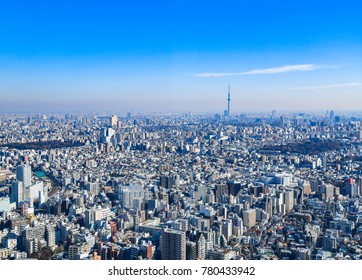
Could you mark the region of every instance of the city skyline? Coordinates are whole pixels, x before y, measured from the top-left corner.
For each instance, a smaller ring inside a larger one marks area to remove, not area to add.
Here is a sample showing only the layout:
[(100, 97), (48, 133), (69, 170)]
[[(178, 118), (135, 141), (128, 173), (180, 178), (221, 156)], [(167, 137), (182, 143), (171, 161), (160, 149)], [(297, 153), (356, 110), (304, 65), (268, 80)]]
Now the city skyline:
[(76, 114), (2, 114), (0, 121), (0, 259), (105, 260), (335, 260), (357, 260), (362, 258), (362, 138), (361, 117), (329, 111), (322, 115), (310, 114), (282, 114), (275, 110), (267, 115), (247, 114), (229, 115), (225, 109), (223, 115), (176, 114), (152, 116), (127, 113), (126, 117)]
[(29, 4), (24, 1), (13, 1), (1, 4), (0, 15), (1, 35), (0, 56), (0, 94), (3, 112), (87, 112), (116, 110), (120, 112), (217, 112), (222, 113), (227, 107), (227, 85), (231, 85), (232, 102), (231, 113), (247, 111), (296, 110), (360, 110), (362, 84), (361, 73), (362, 68), (361, 4), (350, 1), (339, 3), (323, 1), (319, 2), (287, 3), (283, 1), (261, 1), (254, 3), (241, 3), (237, 1), (193, 2), (187, 1), (159, 4), (142, 1), (130, 4), (119, 3), (115, 1), (99, 4), (95, 1), (50, 3)]

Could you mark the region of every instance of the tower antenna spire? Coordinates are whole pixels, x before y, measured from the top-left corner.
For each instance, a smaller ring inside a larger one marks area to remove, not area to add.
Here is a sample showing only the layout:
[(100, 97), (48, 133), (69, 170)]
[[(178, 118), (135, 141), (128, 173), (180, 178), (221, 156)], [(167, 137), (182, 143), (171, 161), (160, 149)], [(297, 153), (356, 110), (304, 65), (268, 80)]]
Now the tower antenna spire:
[(228, 85), (228, 111), (227, 112), (229, 118), (230, 116), (230, 99), (231, 101), (230, 96), (230, 85)]

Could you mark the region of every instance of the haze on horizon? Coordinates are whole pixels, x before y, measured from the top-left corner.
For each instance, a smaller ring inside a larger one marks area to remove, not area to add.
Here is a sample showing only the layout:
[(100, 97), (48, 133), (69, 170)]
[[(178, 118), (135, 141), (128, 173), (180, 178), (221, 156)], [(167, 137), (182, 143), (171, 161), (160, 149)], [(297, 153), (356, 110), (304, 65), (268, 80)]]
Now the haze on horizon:
[(0, 4), (0, 112), (61, 112), (82, 111), (87, 112), (116, 110), (120, 112), (133, 111), (158, 112), (222, 112), (227, 106), (227, 85), (231, 84), (231, 112), (285, 110), (361, 110), (362, 99), (362, 4), (355, 1), (296, 1), (230, 1), (170, 1), (161, 4), (148, 1), (134, 1), (130, 3), (90, 1), (39, 1), (35, 4), (28, 1), (13, 0)]

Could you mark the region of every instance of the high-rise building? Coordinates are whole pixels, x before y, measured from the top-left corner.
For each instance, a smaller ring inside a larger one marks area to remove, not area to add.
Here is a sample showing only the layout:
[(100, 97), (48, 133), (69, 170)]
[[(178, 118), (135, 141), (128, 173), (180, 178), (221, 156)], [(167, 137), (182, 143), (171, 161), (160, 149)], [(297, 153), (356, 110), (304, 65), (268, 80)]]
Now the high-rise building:
[(286, 121), (284, 116), (280, 116), (280, 122), (279, 123), (281, 127), (284, 127), (286, 125)]
[(294, 194), (292, 190), (287, 190), (284, 194), (284, 199), (286, 212), (288, 212), (292, 210), (294, 206)]
[(161, 238), (161, 259), (164, 260), (186, 260), (186, 236), (185, 232), (180, 231), (172, 229), (167, 228), (162, 231)]
[(334, 112), (332, 109), (330, 112), (330, 120), (332, 120), (333, 121), (335, 116)]
[(225, 184), (216, 184), (215, 187), (215, 197), (217, 202), (220, 202), (221, 201), (221, 197), (224, 195), (228, 195), (229, 194), (228, 191), (228, 186)]
[(118, 122), (118, 118), (117, 115), (112, 115), (109, 120), (109, 126), (112, 127), (116, 127)]
[(24, 200), (23, 183), (19, 181), (17, 181), (13, 183), (11, 187), (11, 193), (10, 197), (11, 201), (12, 202), (16, 203), (16, 207), (18, 207), (20, 202)]
[(335, 192), (335, 188), (334, 186), (330, 184), (325, 184), (327, 185), (322, 185), (321, 188), (322, 192), (322, 196), (321, 198), (325, 200), (327, 200), (333, 197), (334, 197)]
[(245, 226), (247, 230), (256, 225), (256, 210), (254, 209), (248, 209), (250, 210), (243, 211), (243, 221)]
[(233, 227), (232, 228), (232, 234), (239, 238), (243, 235), (243, 220), (235, 214), (233, 214), (233, 217), (231, 219)]
[(203, 234), (201, 234), (197, 242), (197, 258), (200, 259), (205, 259), (206, 255), (206, 242), (205, 238)]
[(53, 247), (55, 244), (55, 238), (56, 238), (55, 234), (55, 230), (54, 226), (50, 225), (47, 225), (45, 229), (45, 240), (47, 241), (47, 245), (50, 247)]
[(196, 251), (196, 243), (191, 241), (187, 241), (186, 244), (186, 259), (189, 260), (195, 260), (197, 256)]
[(350, 178), (346, 183), (346, 194), (349, 195), (350, 198), (353, 198), (359, 195), (360, 195), (359, 190), (359, 188), (357, 184), (356, 184), (354, 179)]
[(102, 128), (100, 132), (100, 142), (103, 143), (111, 143), (112, 140), (114, 143), (115, 138), (114, 136), (115, 134), (115, 130), (112, 128)]
[(358, 177), (356, 181), (357, 187), (358, 185), (358, 191), (360, 195), (362, 192), (362, 177)]
[(23, 183), (23, 187), (25, 188), (30, 186), (31, 184), (31, 167), (28, 165), (21, 165), (16, 168), (16, 179), (21, 182)]
[(224, 219), (222, 222), (222, 233), (226, 239), (228, 241), (229, 241), (232, 235), (232, 221), (229, 219)]

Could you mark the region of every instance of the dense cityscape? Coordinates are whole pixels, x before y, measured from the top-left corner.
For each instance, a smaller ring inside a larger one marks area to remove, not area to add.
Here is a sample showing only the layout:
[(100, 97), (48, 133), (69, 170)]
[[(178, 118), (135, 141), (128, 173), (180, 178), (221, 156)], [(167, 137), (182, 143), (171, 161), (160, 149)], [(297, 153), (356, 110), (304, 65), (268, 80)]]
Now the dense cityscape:
[(350, 113), (337, 114), (332, 111), (317, 113), (293, 113), (281, 112), (230, 114), (230, 104), (223, 114), (138, 114), (132, 113), (107, 115), (85, 114), (0, 114), (0, 259), (109, 260), (168, 259), (179, 260), (249, 260), (291, 260), (360, 259), (362, 255), (362, 203), (360, 206), (362, 191), (362, 148), (361, 115)]

